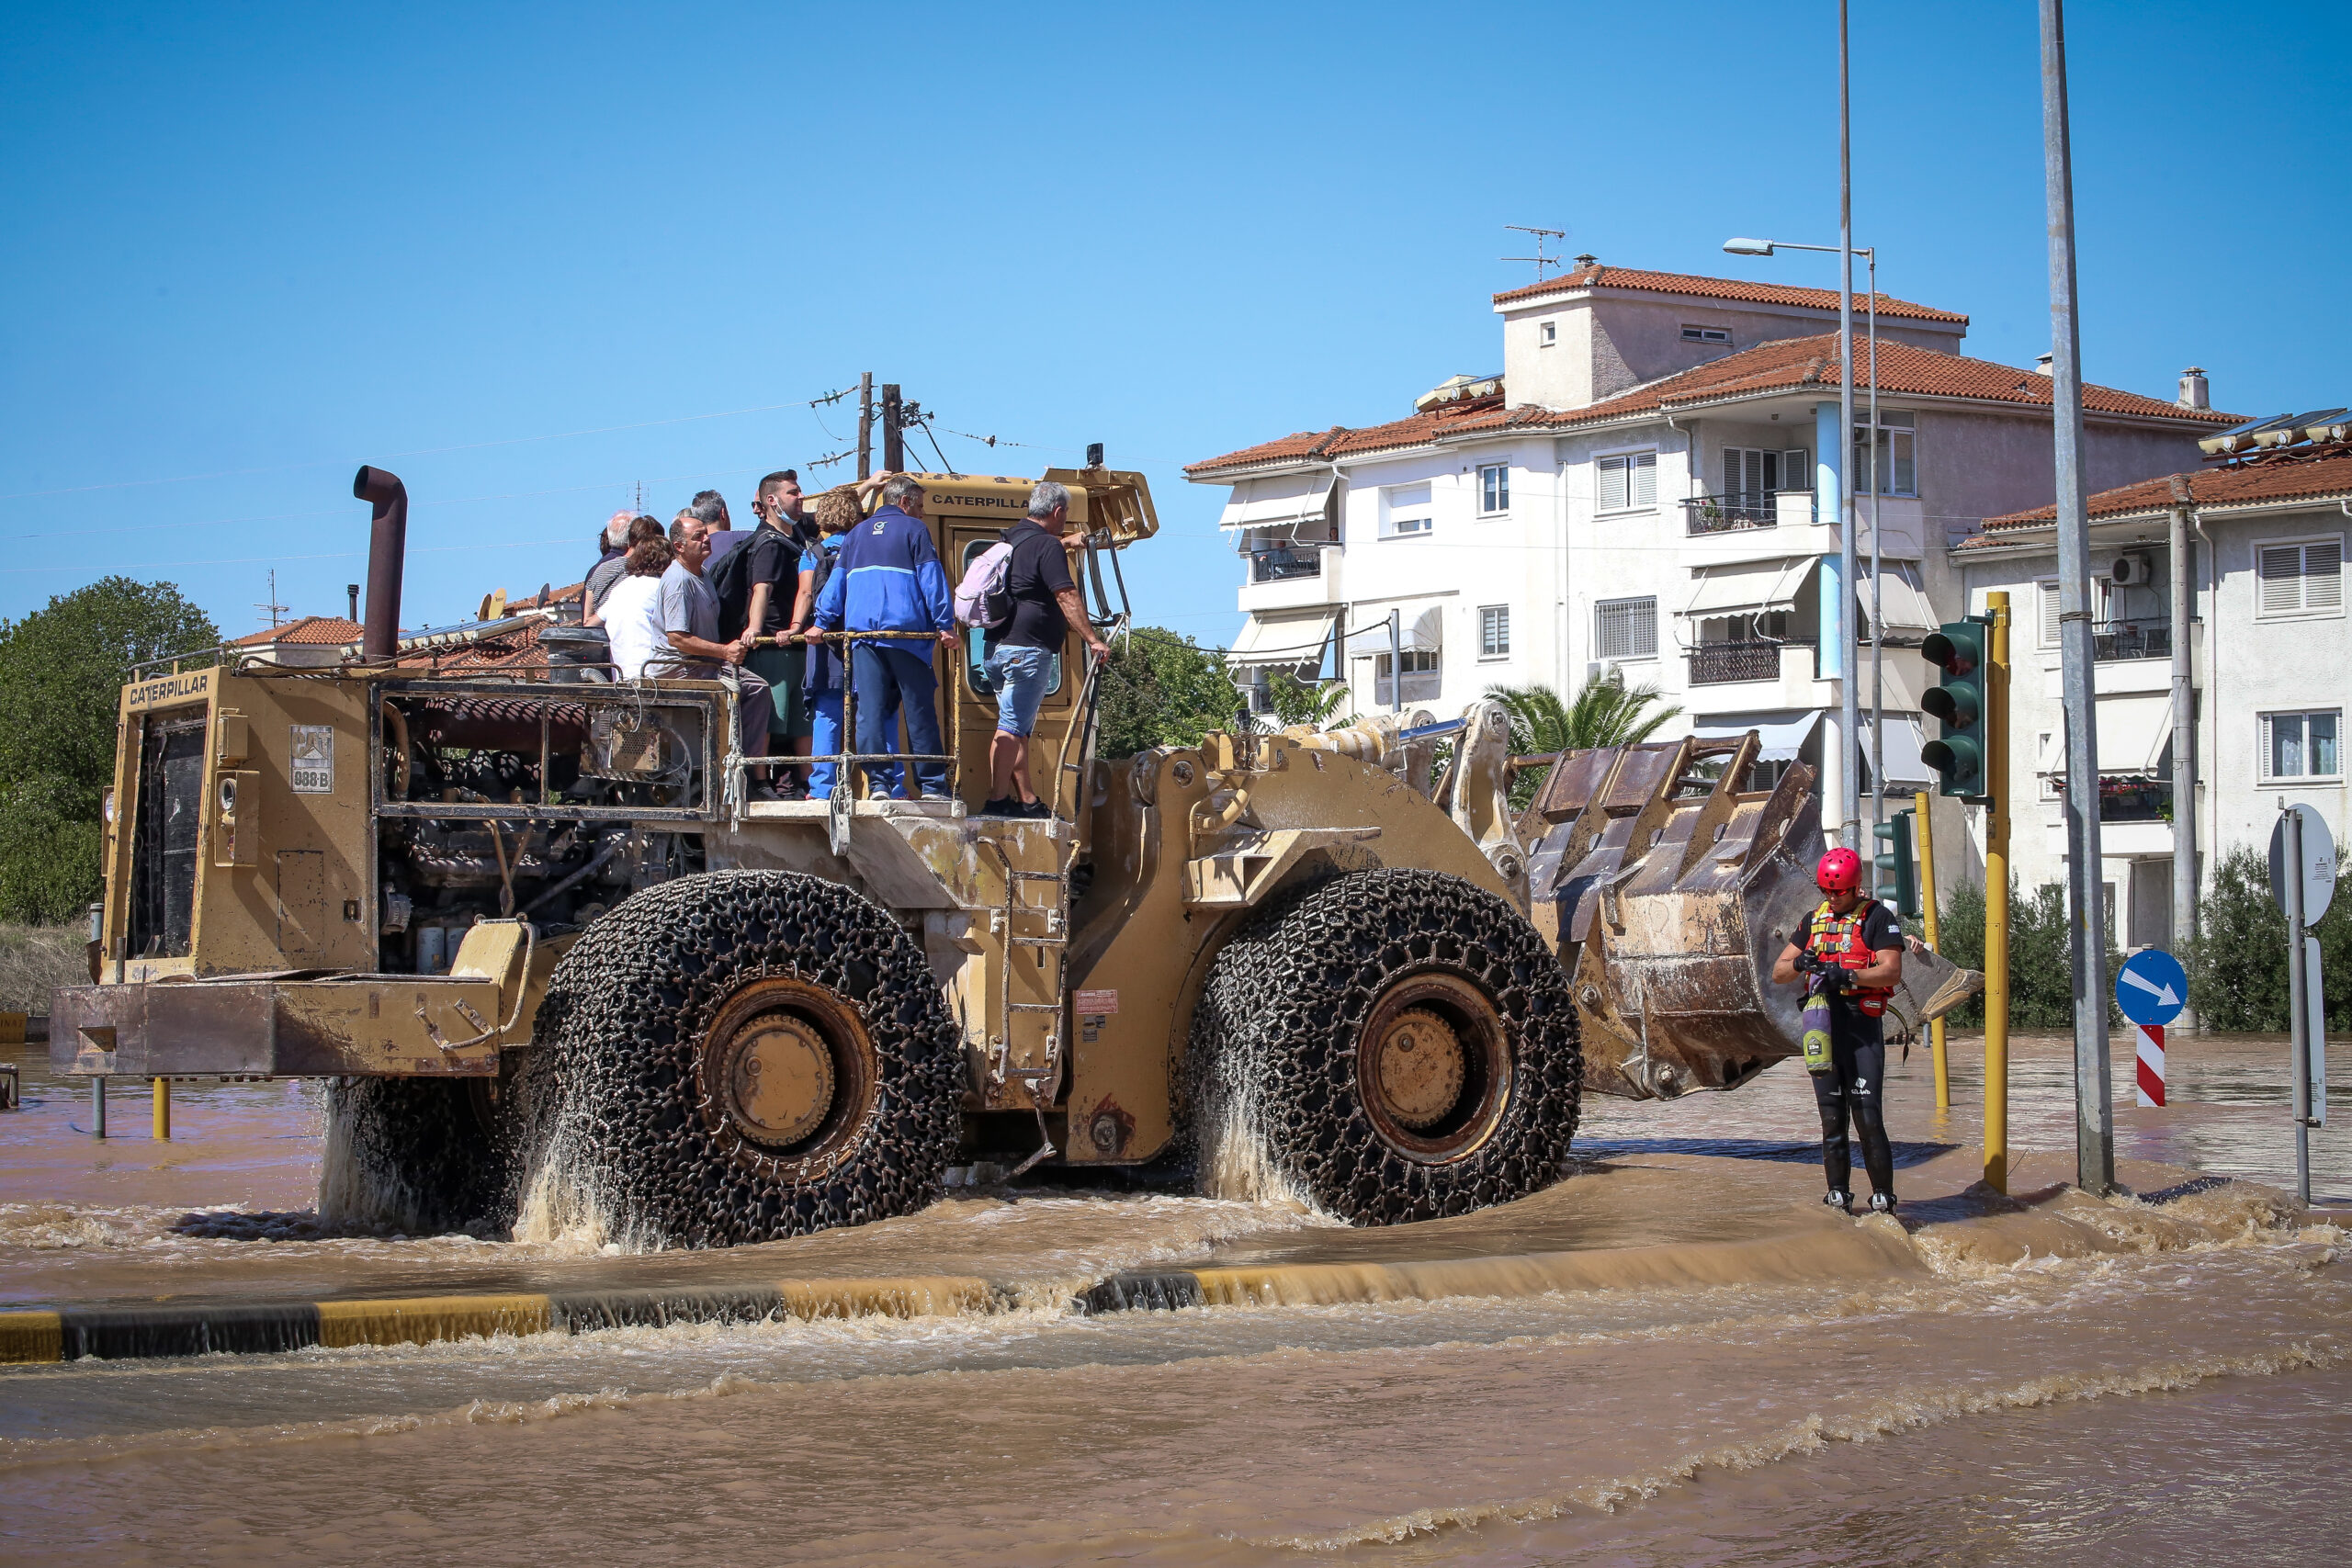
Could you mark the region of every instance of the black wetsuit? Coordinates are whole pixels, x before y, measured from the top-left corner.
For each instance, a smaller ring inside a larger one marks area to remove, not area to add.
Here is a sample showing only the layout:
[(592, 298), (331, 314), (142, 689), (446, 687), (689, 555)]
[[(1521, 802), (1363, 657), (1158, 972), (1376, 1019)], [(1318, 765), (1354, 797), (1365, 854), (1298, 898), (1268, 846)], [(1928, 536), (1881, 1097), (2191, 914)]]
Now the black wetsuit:
[[(1882, 1018), (1866, 1015), (1849, 992), (1835, 996), (1831, 1009), (1832, 1068), (1811, 1075), (1822, 1122), (1824, 1168), (1831, 1190), (1849, 1192), (1851, 1160), (1848, 1129), (1850, 1121), (1873, 1191), (1894, 1194), (1892, 1149), (1883, 1124), (1883, 1087), (1885, 1060)], [(1885, 905), (1874, 901), (1861, 922), (1861, 941), (1874, 953), (1902, 948), (1900, 927)]]

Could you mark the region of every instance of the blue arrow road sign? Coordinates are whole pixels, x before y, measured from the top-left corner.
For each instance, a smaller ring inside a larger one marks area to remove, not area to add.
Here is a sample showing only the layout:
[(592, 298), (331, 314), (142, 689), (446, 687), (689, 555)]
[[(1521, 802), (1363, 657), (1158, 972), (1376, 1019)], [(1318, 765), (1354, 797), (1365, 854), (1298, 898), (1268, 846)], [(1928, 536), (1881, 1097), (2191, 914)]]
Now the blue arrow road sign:
[(2165, 951), (2150, 948), (2132, 955), (2119, 970), (2115, 987), (2118, 1004), (2126, 1018), (2136, 1024), (2160, 1027), (2172, 1021), (2184, 1009), (2188, 987), (2186, 973), (2178, 960)]

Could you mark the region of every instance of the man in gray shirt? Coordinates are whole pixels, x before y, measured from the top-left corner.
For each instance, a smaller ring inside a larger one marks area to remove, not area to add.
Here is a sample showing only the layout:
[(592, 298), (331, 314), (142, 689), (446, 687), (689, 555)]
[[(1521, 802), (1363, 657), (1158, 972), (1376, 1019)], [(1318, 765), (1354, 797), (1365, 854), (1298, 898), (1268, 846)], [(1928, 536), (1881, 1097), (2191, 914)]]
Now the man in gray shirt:
[[(718, 680), (736, 693), (737, 722), (743, 756), (765, 756), (768, 749), (769, 723), (774, 711), (767, 682), (742, 663), (752, 639), (749, 633), (731, 643), (718, 642), (720, 608), (717, 594), (703, 577), (710, 550), (711, 525), (689, 512), (679, 513), (669, 533), (676, 557), (662, 577), (659, 593), (659, 619), (671, 649), (647, 663), (645, 674), (655, 679)], [(773, 792), (764, 782), (755, 782), (751, 791), (755, 798), (773, 798)], [(764, 781), (764, 773), (752, 774), (754, 781)]]

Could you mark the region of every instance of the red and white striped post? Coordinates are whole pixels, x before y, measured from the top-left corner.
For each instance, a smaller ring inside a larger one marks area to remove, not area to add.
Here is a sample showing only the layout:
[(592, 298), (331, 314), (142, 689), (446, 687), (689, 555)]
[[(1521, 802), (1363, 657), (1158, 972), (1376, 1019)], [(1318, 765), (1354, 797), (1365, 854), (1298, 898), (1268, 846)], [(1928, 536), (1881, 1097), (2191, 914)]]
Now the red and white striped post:
[(2135, 1024), (2137, 1064), (2137, 1105), (2147, 1108), (2163, 1108), (2165, 1104), (2165, 1032), (2162, 1025)]

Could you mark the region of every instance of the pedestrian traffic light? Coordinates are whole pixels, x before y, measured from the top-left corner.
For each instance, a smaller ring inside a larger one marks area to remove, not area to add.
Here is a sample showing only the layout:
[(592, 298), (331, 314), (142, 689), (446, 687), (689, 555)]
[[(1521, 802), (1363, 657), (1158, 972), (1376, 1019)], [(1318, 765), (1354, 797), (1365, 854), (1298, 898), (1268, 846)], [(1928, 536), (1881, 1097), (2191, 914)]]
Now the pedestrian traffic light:
[(1913, 812), (1908, 810), (1896, 813), (1889, 821), (1874, 827), (1873, 832), (1881, 846), (1874, 859), (1873, 897), (1891, 904), (1901, 916), (1917, 919), (1921, 914), (1917, 877), (1913, 856)]
[(1986, 688), (1990, 628), (1984, 621), (1974, 617), (1945, 624), (1923, 639), (1920, 653), (1941, 671), (1941, 683), (1923, 694), (1920, 705), (1939, 721), (1939, 737), (1921, 747), (1922, 760), (1938, 773), (1938, 794), (1979, 804), (1990, 804), (1996, 783), (1990, 776), (1988, 720), (1992, 710)]

